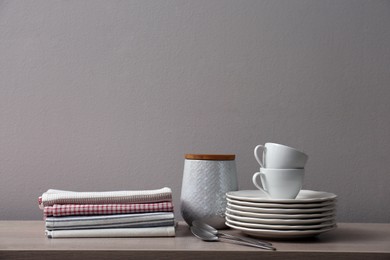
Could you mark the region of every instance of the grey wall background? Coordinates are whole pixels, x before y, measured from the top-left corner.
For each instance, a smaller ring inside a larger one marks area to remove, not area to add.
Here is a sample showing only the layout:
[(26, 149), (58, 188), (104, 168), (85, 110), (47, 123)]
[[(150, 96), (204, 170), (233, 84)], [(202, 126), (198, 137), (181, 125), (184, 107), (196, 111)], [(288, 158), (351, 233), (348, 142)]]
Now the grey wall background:
[(1, 182), (0, 219), (42, 219), (42, 214), (37, 205), (37, 197), (49, 188), (89, 191), (93, 190), (152, 189), (168, 186), (173, 189), (175, 206), (178, 214), (184, 153), (236, 153), (240, 189), (254, 189), (250, 177), (259, 168), (252, 154), (255, 145), (269, 141), (287, 144), (306, 151), (310, 156), (306, 171), (305, 188), (333, 192), (339, 195), (338, 221), (355, 222), (389, 222), (390, 144), (390, 1), (339, 0), (329, 1), (280, 0), (264, 1), (144, 1), (0, 1), (0, 168)]

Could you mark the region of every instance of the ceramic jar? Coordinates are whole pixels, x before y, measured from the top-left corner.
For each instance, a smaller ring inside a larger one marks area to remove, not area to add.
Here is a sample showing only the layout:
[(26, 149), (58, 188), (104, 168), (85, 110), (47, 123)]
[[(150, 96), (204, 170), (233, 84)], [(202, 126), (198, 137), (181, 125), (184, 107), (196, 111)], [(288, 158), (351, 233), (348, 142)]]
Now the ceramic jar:
[(193, 220), (200, 220), (218, 229), (226, 228), (225, 221), (225, 212), (227, 204), (226, 197), (226, 192), (232, 191), (236, 191), (238, 186), (235, 159), (235, 155), (221, 155), (199, 154), (186, 154), (185, 159), (181, 195), (181, 215), (190, 227)]

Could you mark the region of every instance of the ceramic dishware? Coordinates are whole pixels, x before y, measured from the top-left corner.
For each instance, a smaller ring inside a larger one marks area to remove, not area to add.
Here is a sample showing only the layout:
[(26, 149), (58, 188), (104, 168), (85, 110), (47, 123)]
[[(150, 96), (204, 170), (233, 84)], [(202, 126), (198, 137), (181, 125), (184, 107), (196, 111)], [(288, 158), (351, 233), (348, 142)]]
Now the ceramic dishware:
[[(260, 168), (260, 172), (255, 173), (252, 179), (253, 183), (258, 189), (263, 191), (268, 194), (270, 198), (277, 199), (295, 199), (302, 187), (305, 170), (303, 169), (278, 169)], [(262, 188), (258, 183), (257, 180), (260, 175), (263, 186)]]
[(328, 232), (336, 228), (337, 224), (332, 225), (322, 228), (318, 229), (306, 230), (287, 230), (267, 229), (251, 228), (245, 227), (228, 222), (226, 222), (227, 226), (228, 226), (234, 229), (242, 231), (242, 232), (251, 236), (263, 238), (287, 239), (291, 239), (311, 237), (316, 236), (323, 233)]
[[(298, 195), (295, 199), (270, 199), (267, 194), (259, 190), (241, 190), (237, 191), (231, 191), (226, 194), (227, 198), (243, 201), (262, 203), (273, 203), (289, 205), (294, 205), (298, 203), (309, 204), (316, 203), (316, 207), (318, 206), (317, 203), (322, 203), (330, 201), (333, 201), (337, 199), (337, 195), (329, 192), (309, 190), (301, 190)], [(293, 208), (303, 208), (299, 205)]]
[(218, 229), (227, 228), (225, 224), (225, 212), (227, 203), (226, 198), (226, 193), (230, 191), (237, 191), (238, 187), (235, 159), (235, 155), (201, 154), (186, 154), (185, 159), (181, 195), (181, 215), (190, 227), (195, 219), (206, 223)]
[(291, 147), (285, 145), (274, 143), (267, 143), (264, 145), (257, 145), (254, 150), (254, 155), (257, 161), (263, 169), (264, 168), (295, 169), (304, 168), (306, 163), (308, 159), (308, 155), (303, 152)]
[(264, 191), (258, 190), (243, 190), (228, 192), (227, 195), (226, 224), (230, 227), (251, 236), (262, 238), (283, 239), (290, 240), (299, 238), (316, 236), (334, 229), (337, 227), (336, 212), (337, 195), (327, 192), (308, 190), (301, 190), (295, 199), (280, 199), (270, 198)]

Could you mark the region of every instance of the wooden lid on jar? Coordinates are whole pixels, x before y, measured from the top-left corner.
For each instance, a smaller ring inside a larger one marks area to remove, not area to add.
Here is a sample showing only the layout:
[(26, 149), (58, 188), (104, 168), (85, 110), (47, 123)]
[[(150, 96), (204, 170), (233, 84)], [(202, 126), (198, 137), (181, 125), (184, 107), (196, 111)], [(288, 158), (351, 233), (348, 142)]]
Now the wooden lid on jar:
[(185, 159), (194, 160), (207, 160), (222, 161), (235, 160), (235, 155), (233, 154), (185, 154)]

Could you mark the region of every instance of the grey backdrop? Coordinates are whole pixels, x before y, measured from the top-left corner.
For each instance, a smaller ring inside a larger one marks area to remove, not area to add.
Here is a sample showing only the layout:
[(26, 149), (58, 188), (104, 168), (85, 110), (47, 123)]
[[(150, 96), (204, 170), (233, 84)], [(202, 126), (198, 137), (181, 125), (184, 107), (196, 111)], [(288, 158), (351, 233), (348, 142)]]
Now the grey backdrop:
[(251, 176), (259, 168), (251, 152), (256, 145), (269, 141), (283, 143), (306, 151), (310, 156), (306, 171), (305, 188), (333, 192), (339, 195), (338, 220), (352, 222), (389, 222), (390, 144), (390, 1), (343, 0), (325, 1), (284, 0), (260, 1), (173, 0), (169, 1), (0, 1), (0, 219), (42, 219), (42, 213), (37, 206), (37, 197), (49, 188), (89, 191), (132, 189), (153, 189), (167, 186), (172, 187), (178, 220), (182, 173), (185, 153), (236, 153), (240, 189), (252, 189)]

